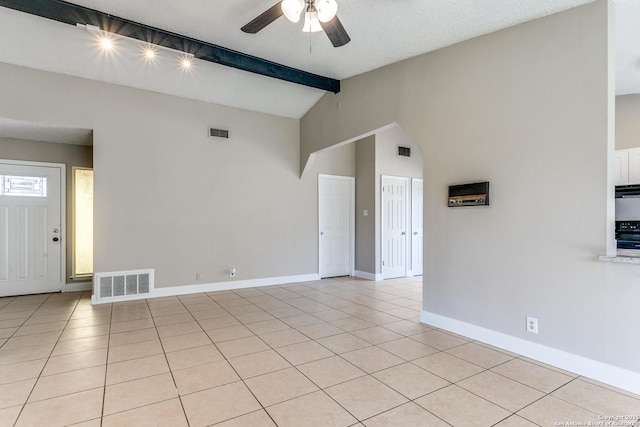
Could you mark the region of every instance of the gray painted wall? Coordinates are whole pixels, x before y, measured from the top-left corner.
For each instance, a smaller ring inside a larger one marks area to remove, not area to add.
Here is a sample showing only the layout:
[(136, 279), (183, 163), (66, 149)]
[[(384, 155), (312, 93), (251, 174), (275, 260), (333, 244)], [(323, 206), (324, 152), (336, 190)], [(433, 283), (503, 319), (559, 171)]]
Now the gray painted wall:
[(615, 121), (616, 125), (615, 130), (615, 140), (616, 149), (624, 149), (640, 147), (640, 94), (635, 94), (631, 95), (616, 96), (616, 116)]
[[(425, 191), (425, 240), (424, 309), (429, 312), (640, 373), (640, 342), (628, 339), (639, 322), (630, 302), (640, 300), (640, 268), (599, 262), (597, 257), (607, 251), (613, 216), (613, 199), (609, 186), (609, 157), (613, 149), (614, 104), (611, 1), (599, 1), (482, 37), (345, 80), (338, 95), (326, 94), (301, 121), (301, 164), (305, 165), (307, 155), (321, 148), (352, 139), (395, 122), (423, 148)], [(447, 184), (487, 179), (492, 185), (492, 206), (482, 209), (448, 209), (445, 204)], [(535, 335), (525, 332), (525, 315), (539, 318), (540, 333)], [(334, 104), (343, 101), (339, 112)]]
[[(73, 244), (73, 182), (72, 177), (73, 167), (86, 167), (91, 168), (93, 164), (93, 147), (67, 144), (40, 142), (0, 138), (0, 158), (12, 160), (32, 161), (56, 163), (62, 163), (66, 165), (66, 212), (67, 216), (65, 232), (66, 240), (66, 274), (67, 282), (74, 281), (69, 279), (72, 274)], [(80, 282), (87, 280), (76, 280)]]
[[(0, 117), (74, 128), (92, 129), (94, 137), (95, 206), (95, 272), (103, 272), (155, 267), (157, 287), (229, 281), (228, 268), (237, 267), (237, 280), (313, 274), (318, 272), (317, 209), (317, 173), (355, 174), (355, 163), (344, 162), (344, 151), (330, 151), (327, 156), (338, 156), (340, 161), (321, 160), (315, 171), (301, 180), (299, 168), (299, 121), (272, 116), (15, 66), (0, 63)], [(231, 137), (228, 142), (206, 138), (208, 125), (229, 128)], [(202, 281), (196, 282), (195, 272), (201, 273)]]
[(329, 174), (343, 176), (356, 177), (356, 148), (355, 144), (347, 144), (318, 152), (313, 164), (309, 170), (312, 172), (310, 176), (321, 174)]
[[(401, 127), (396, 126), (376, 134), (376, 147), (377, 173), (380, 175), (385, 175), (414, 178), (423, 178), (423, 168), (422, 149), (419, 144), (414, 143)], [(400, 146), (407, 146), (411, 148), (411, 157), (403, 157), (397, 155), (397, 147)]]
[[(377, 220), (377, 215), (376, 170), (376, 150), (375, 135), (371, 135), (353, 144), (356, 148), (356, 247), (356, 257), (355, 270), (375, 275), (377, 271), (376, 249), (378, 245), (376, 230), (379, 226)], [(362, 215), (364, 210), (369, 211), (367, 216)]]
[[(380, 192), (382, 175), (386, 175), (413, 178), (422, 178), (423, 174), (422, 165), (422, 148), (413, 142), (400, 127), (395, 126), (357, 141), (356, 158), (357, 169), (356, 188), (356, 270), (374, 275), (381, 274), (381, 205)], [(408, 158), (397, 156), (397, 145), (412, 147), (412, 156)], [(409, 207), (411, 202), (411, 183), (409, 179)], [(363, 216), (363, 210), (368, 210), (368, 216)], [(409, 261), (411, 258), (410, 247), (407, 254)]]
[[(410, 229), (411, 221), (412, 185), (411, 178), (423, 178), (423, 161), (422, 148), (411, 140), (401, 127), (395, 126), (376, 134), (376, 189), (377, 205), (376, 220), (378, 224), (376, 231), (376, 239), (379, 243), (376, 248), (376, 272), (382, 275), (382, 226), (381, 219), (382, 215), (381, 184), (383, 175), (409, 178), (407, 184), (407, 207), (408, 211), (407, 236), (406, 262), (408, 271), (412, 270), (412, 251), (410, 239), (412, 234)], [(411, 157), (402, 157), (397, 155), (397, 149), (399, 145), (411, 147)]]

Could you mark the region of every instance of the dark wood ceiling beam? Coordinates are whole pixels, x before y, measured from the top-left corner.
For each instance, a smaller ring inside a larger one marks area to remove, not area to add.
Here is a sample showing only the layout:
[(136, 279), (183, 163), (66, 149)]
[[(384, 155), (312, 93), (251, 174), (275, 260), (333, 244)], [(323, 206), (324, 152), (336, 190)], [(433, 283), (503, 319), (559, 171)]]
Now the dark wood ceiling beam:
[(0, 0), (0, 6), (42, 17), (71, 25), (82, 24), (89, 24), (108, 32), (192, 54), (195, 58), (227, 66), (257, 74), (336, 93), (340, 92), (340, 81), (300, 70), (192, 38), (114, 16), (95, 10), (60, 0)]

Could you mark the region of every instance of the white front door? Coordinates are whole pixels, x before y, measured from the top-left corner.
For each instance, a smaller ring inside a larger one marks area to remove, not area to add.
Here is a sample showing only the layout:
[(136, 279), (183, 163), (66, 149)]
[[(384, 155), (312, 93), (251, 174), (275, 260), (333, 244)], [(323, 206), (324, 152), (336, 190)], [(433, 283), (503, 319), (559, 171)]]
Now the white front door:
[(383, 279), (406, 277), (407, 227), (407, 178), (403, 178), (383, 176), (382, 181), (382, 261), (383, 259), (382, 269)]
[(412, 255), (412, 275), (423, 275), (423, 180), (414, 178), (412, 181), (412, 195), (411, 199), (412, 211), (411, 215), (412, 231), (411, 239)]
[(354, 201), (353, 191), (355, 178), (325, 175), (319, 175), (318, 181), (319, 207), (319, 273), (321, 278), (352, 275), (354, 228)]
[(56, 292), (61, 290), (61, 263), (63, 234), (61, 224), (61, 185), (63, 174), (63, 165), (43, 166), (0, 160), (0, 296), (31, 294), (35, 293)]

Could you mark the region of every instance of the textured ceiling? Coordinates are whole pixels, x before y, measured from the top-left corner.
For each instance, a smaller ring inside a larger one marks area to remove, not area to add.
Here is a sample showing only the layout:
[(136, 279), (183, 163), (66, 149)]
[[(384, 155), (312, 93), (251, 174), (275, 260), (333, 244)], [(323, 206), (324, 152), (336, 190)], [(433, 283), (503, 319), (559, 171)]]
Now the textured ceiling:
[(239, 28), (275, 4), (277, 0), (153, 0), (109, 0), (72, 0), (71, 2), (149, 25), (192, 37), (307, 71), (333, 78), (344, 79), (395, 62), (465, 40), (586, 3), (592, 0), (376, 0), (338, 0), (338, 16), (353, 40), (342, 48), (334, 48), (323, 33), (301, 34), (302, 22), (294, 24), (281, 17), (256, 35), (244, 34)]
[[(590, 0), (338, 0), (338, 15), (353, 41), (340, 48), (334, 48), (323, 33), (305, 34), (301, 32), (302, 22), (294, 24), (281, 17), (256, 35), (242, 33), (239, 28), (273, 5), (276, 0), (136, 0), (73, 0), (71, 2), (131, 20), (229, 48), (303, 70), (333, 78), (343, 79), (395, 62), (527, 21), (591, 2)], [(215, 103), (299, 119), (323, 95), (323, 91), (276, 80), (197, 60), (193, 69), (188, 74), (177, 67), (178, 57), (173, 52), (163, 52), (153, 64), (145, 63), (140, 54), (140, 44), (124, 39), (118, 40), (116, 52), (107, 56), (97, 50), (94, 36), (77, 28), (0, 7), (0, 62), (4, 62), (119, 84)], [(617, 0), (618, 5), (627, 7), (624, 18), (629, 22), (638, 23), (640, 11), (636, 11), (634, 22), (627, 11), (640, 8), (640, 0)], [(636, 78), (636, 87), (629, 86), (624, 93), (640, 92), (640, 81)], [(628, 30), (618, 38), (640, 33), (631, 24)], [(637, 72), (639, 62), (636, 55), (627, 60)], [(630, 43), (624, 48), (630, 51), (639, 45), (636, 37), (635, 44)]]

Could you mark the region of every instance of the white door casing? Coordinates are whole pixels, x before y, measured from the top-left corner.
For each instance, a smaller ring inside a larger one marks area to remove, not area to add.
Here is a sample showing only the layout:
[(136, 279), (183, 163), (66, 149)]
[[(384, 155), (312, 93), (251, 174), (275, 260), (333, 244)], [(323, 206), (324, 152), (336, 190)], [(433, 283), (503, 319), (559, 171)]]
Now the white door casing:
[(321, 278), (353, 275), (355, 255), (355, 178), (329, 175), (318, 175), (319, 237), (319, 274)]
[(65, 165), (57, 164), (0, 160), (0, 175), (7, 178), (0, 179), (0, 183), (3, 187), (0, 191), (0, 296), (31, 294), (35, 293), (56, 292), (61, 290), (65, 243), (62, 229)]
[(412, 259), (411, 266), (412, 276), (423, 275), (423, 221), (423, 180), (421, 179), (413, 178), (411, 182), (411, 191), (412, 195), (411, 200), (411, 204), (412, 208), (411, 213), (411, 253)]
[(382, 176), (382, 189), (381, 199), (382, 203), (381, 216), (381, 220), (382, 228), (381, 232), (382, 250), (382, 275), (384, 279), (403, 277), (407, 275), (407, 231), (408, 226), (407, 203), (407, 189), (408, 179), (401, 177)]

